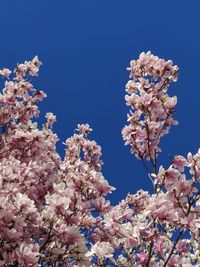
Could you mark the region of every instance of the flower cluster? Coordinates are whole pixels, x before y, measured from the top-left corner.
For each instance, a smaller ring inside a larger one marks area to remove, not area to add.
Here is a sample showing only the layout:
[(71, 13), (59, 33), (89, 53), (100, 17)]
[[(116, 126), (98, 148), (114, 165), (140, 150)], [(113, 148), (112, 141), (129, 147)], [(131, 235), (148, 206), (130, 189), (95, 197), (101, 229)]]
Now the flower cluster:
[(56, 120), (55, 115), (50, 112), (46, 113), (46, 123), (41, 127), (32, 119), (39, 116), (38, 102), (46, 96), (44, 92), (35, 89), (30, 81), (30, 77), (37, 76), (41, 63), (37, 57), (18, 65), (13, 72), (7, 69), (1, 69), (0, 74), (5, 81), (5, 85), (0, 96), (0, 126), (1, 130), (0, 141), (0, 266), (12, 267), (16, 266), (27, 267), (45, 266), (101, 267), (105, 266), (132, 267), (183, 267), (200, 266), (200, 150), (194, 155), (189, 153), (187, 157), (175, 156), (168, 167), (161, 166), (157, 168), (158, 147), (160, 138), (168, 132), (171, 125), (176, 123), (172, 117), (177, 100), (167, 95), (167, 90), (170, 83), (177, 80), (178, 67), (172, 65), (171, 61), (165, 61), (154, 56), (150, 52), (141, 54), (139, 59), (131, 62), (131, 76), (132, 80), (128, 82), (126, 89), (128, 94), (126, 98), (127, 104), (131, 106), (131, 110), (128, 116), (129, 125), (123, 129), (123, 136), (127, 144), (131, 144), (131, 150), (140, 160), (150, 159), (153, 165), (154, 173), (147, 173), (154, 183), (154, 191), (153, 195), (140, 189), (136, 194), (130, 194), (116, 206), (112, 206), (106, 195), (116, 189), (108, 184), (102, 173), (101, 147), (94, 141), (89, 139), (89, 135), (92, 130), (88, 124), (78, 124), (73, 136), (67, 139), (64, 144), (66, 151), (63, 161), (56, 150), (57, 135), (53, 133), (52, 127)]
[[(0, 222), (0, 266), (48, 266), (56, 263), (65, 266), (90, 266), (91, 255), (87, 253), (87, 249), (91, 244), (91, 237), (93, 230), (100, 221), (100, 215), (111, 209), (110, 203), (104, 197), (114, 189), (104, 178), (101, 172), (102, 163), (101, 159), (101, 148), (94, 141), (90, 141), (87, 137), (92, 130), (88, 124), (78, 125), (74, 136), (66, 140), (66, 155), (63, 162), (56, 150), (57, 136), (52, 132), (52, 127), (56, 120), (55, 114), (48, 112), (45, 117), (47, 121), (40, 130), (36, 122), (31, 121), (33, 117), (38, 117), (39, 113), (37, 103), (47, 95), (41, 91), (36, 90), (30, 82), (29, 78), (37, 75), (41, 63), (36, 56), (32, 61), (27, 61), (22, 64), (18, 64), (9, 80), (5, 80), (5, 86), (0, 97), (1, 104), (0, 109), (1, 115), (0, 126), (2, 131), (0, 138)], [(5, 73), (12, 73), (3, 69), (2, 76), (9, 78)]]
[(167, 93), (170, 83), (177, 81), (178, 67), (173, 65), (172, 61), (166, 61), (155, 56), (150, 53), (141, 53), (139, 59), (130, 62), (130, 76), (131, 80), (128, 81), (126, 88), (127, 95), (125, 97), (127, 105), (130, 106), (130, 112), (128, 115), (128, 124), (122, 131), (123, 137), (126, 145), (131, 144), (131, 152), (135, 154), (138, 159), (155, 159), (156, 153), (162, 150), (158, 147), (160, 138), (169, 132), (170, 127), (173, 123), (175, 125), (178, 123), (172, 117), (177, 100), (176, 96), (170, 97)]

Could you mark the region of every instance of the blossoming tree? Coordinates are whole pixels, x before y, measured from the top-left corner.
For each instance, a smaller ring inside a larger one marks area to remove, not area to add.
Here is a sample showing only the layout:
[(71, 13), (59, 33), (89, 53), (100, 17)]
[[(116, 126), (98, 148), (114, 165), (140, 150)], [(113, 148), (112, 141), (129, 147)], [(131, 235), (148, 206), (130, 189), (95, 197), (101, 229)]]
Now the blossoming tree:
[(17, 65), (14, 71), (4, 68), (0, 73), (5, 82), (2, 94), (0, 94), (0, 125), (1, 129), (0, 142), (0, 266), (81, 266), (123, 266), (127, 267), (140, 266), (181, 266), (185, 267), (194, 266), (200, 266), (200, 198), (199, 184), (200, 178), (200, 150), (193, 156), (190, 152), (187, 157), (175, 156), (171, 161), (170, 166), (164, 167), (157, 164), (158, 154), (162, 151), (159, 147), (160, 139), (169, 132), (171, 126), (178, 123), (173, 117), (177, 100), (175, 96), (171, 97), (167, 94), (170, 83), (177, 81), (178, 73), (178, 67), (173, 65), (172, 61), (166, 61), (155, 56), (149, 52), (141, 54), (138, 60), (130, 61), (130, 79), (126, 86), (126, 102), (130, 109), (128, 116), (128, 125), (121, 131), (126, 144), (131, 146), (131, 151), (138, 159), (142, 161), (152, 182), (154, 190), (153, 194), (140, 190), (135, 194), (130, 194), (116, 206), (111, 206), (110, 202), (106, 199), (106, 195), (114, 190), (104, 178), (102, 173), (101, 148), (95, 141), (91, 141), (88, 137), (92, 130), (88, 124), (78, 126), (74, 135), (65, 141), (66, 153), (63, 162), (55, 148), (58, 139), (51, 129), (57, 118), (51, 113), (46, 113), (46, 121), (40, 130), (34, 118), (39, 116), (38, 102), (46, 96), (44, 92), (34, 89), (30, 79), (37, 76), (41, 63), (37, 57), (32, 60)]

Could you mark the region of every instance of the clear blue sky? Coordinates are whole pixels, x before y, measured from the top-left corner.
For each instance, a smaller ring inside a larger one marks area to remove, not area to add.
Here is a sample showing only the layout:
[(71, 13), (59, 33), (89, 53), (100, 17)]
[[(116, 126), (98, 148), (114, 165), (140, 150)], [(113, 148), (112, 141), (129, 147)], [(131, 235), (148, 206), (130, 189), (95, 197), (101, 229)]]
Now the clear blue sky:
[[(140, 52), (150, 50), (155, 54), (166, 59), (172, 59), (180, 68), (180, 77), (178, 82), (172, 86), (170, 92), (178, 96), (178, 104), (176, 116), (180, 124), (172, 129), (170, 134), (162, 142), (163, 154), (160, 158), (160, 163), (167, 163), (169, 155), (178, 154), (186, 155), (188, 151), (196, 152), (199, 147), (199, 138), (200, 126), (199, 122), (200, 94), (199, 82), (200, 42), (200, 1), (178, 1), (172, 0), (164, 1), (156, 0), (152, 1), (116, 0), (25, 0), (15, 1), (8, 0), (1, 1), (0, 14), (1, 40), (0, 45), (0, 67), (14, 67), (15, 63), (30, 59), (37, 54), (43, 63), (40, 75), (35, 82), (36, 87), (45, 91), (49, 96), (41, 105), (42, 115), (51, 110), (57, 117), (57, 122), (54, 129), (62, 142), (71, 135), (77, 123), (88, 122), (94, 130), (92, 137), (102, 146), (104, 163), (103, 172), (110, 183), (117, 188), (111, 199), (115, 203), (124, 197), (128, 191), (134, 192), (140, 188), (147, 190), (151, 187), (141, 163), (134, 158), (129, 152), (129, 148), (124, 146), (121, 136), (121, 130), (126, 122), (126, 114), (128, 110), (124, 100), (124, 87), (128, 79), (126, 68), (132, 58), (137, 58)], [(60, 154), (63, 155), (63, 146), (59, 143), (58, 148)]]

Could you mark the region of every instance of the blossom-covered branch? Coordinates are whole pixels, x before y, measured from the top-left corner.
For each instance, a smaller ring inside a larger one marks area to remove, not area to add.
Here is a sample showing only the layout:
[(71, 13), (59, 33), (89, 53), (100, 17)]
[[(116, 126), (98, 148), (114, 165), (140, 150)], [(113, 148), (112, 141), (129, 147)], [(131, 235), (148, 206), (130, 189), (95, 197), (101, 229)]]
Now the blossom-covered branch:
[(139, 160), (150, 160), (153, 166), (151, 177), (156, 188), (153, 194), (140, 190), (134, 194), (130, 193), (117, 206), (112, 206), (106, 196), (116, 188), (109, 185), (102, 172), (101, 148), (95, 141), (88, 139), (92, 130), (88, 124), (78, 124), (73, 136), (67, 139), (64, 144), (66, 151), (63, 161), (56, 150), (57, 136), (53, 131), (53, 125), (56, 121), (55, 115), (50, 112), (46, 113), (46, 122), (40, 128), (35, 120), (39, 115), (38, 103), (47, 95), (42, 91), (36, 90), (32, 84), (32, 79), (38, 74), (41, 63), (37, 57), (18, 65), (13, 72), (6, 68), (0, 70), (0, 74), (5, 82), (2, 94), (0, 94), (0, 126), (1, 130), (0, 139), (0, 266), (12, 267), (41, 266), (105, 267), (109, 266), (128, 267), (179, 267), (200, 266), (200, 150), (193, 156), (190, 152), (187, 157), (175, 156), (168, 167), (158, 166), (157, 157), (160, 150), (159, 146), (160, 138), (169, 132), (170, 126), (178, 123), (173, 119), (174, 110), (177, 100), (175, 96), (171, 97), (166, 93), (170, 84), (177, 80), (178, 66), (173, 66), (172, 61), (166, 61), (155, 56), (149, 52), (141, 54), (138, 60), (131, 61), (131, 78), (126, 87), (126, 102), (131, 108), (128, 117), (128, 124), (122, 131), (125, 142), (131, 145), (131, 151)]
[(128, 106), (130, 106), (130, 111), (128, 115), (128, 125), (124, 127), (122, 133), (126, 145), (131, 144), (131, 153), (134, 153), (138, 159), (149, 159), (154, 160), (157, 153), (162, 150), (158, 147), (161, 138), (169, 132), (170, 127), (173, 123), (175, 125), (178, 123), (172, 117), (177, 100), (176, 96), (170, 97), (167, 93), (170, 83), (178, 80), (178, 67), (173, 65), (172, 60), (166, 61), (155, 56), (149, 52), (147, 53), (141, 53), (138, 60), (132, 60), (130, 63), (130, 76), (131, 80), (129, 80), (126, 86), (126, 90), (127, 94), (125, 98)]

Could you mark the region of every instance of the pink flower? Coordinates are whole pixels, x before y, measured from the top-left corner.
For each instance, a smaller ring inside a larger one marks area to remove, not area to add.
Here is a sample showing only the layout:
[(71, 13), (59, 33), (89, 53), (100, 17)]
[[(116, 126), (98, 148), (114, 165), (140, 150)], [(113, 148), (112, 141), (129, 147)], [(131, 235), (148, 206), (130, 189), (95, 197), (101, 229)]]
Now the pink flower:
[(181, 265), (179, 265), (180, 263), (180, 259), (178, 255), (172, 255), (169, 260), (168, 262), (168, 266), (171, 267), (177, 267)]
[(113, 256), (114, 250), (109, 242), (98, 242), (92, 246), (91, 251), (87, 252), (86, 255), (88, 257), (90, 257), (94, 255), (100, 258), (112, 258)]
[(37, 245), (30, 244), (26, 244), (22, 243), (19, 248), (16, 252), (17, 260), (22, 266), (38, 266), (38, 261), (39, 249)]
[(1, 75), (6, 78), (8, 78), (11, 73), (12, 73), (9, 69), (5, 68), (4, 67), (1, 71), (0, 69), (0, 75)]
[(90, 124), (78, 124), (77, 127), (76, 131), (77, 131), (82, 134), (86, 134), (86, 135), (90, 133), (92, 130), (89, 125)]
[(165, 179), (170, 181), (174, 181), (180, 176), (180, 172), (172, 167), (171, 165), (165, 172)]
[(183, 156), (175, 156), (173, 161), (173, 165), (177, 168), (182, 172), (184, 171), (184, 167), (187, 166), (188, 162)]
[(77, 243), (79, 240), (80, 242), (81, 236), (79, 230), (79, 228), (74, 226), (75, 227), (70, 227), (72, 226), (67, 227), (63, 225), (62, 224), (58, 230), (59, 236), (60, 234), (61, 242), (65, 243), (66, 242), (71, 245)]
[(184, 240), (180, 240), (177, 244), (176, 247), (176, 251), (180, 254), (189, 252), (190, 248), (189, 250), (188, 241), (186, 239), (182, 239)]
[(56, 123), (56, 117), (53, 113), (49, 112), (48, 113), (47, 112), (45, 116), (47, 120), (47, 126), (48, 124), (51, 128), (52, 126), (54, 123), (55, 121)]
[(175, 96), (173, 97), (167, 97), (164, 104), (166, 109), (170, 109), (169, 110), (173, 108), (174, 108), (174, 107), (177, 103), (177, 97)]
[(100, 198), (94, 200), (93, 203), (97, 211), (104, 212), (109, 210), (110, 207), (111, 209), (110, 202), (111, 201), (106, 201), (104, 197), (100, 197)]
[(146, 253), (142, 252), (141, 252), (137, 255), (138, 261), (138, 263), (143, 265), (144, 267), (145, 263), (147, 263), (148, 257), (148, 255)]

